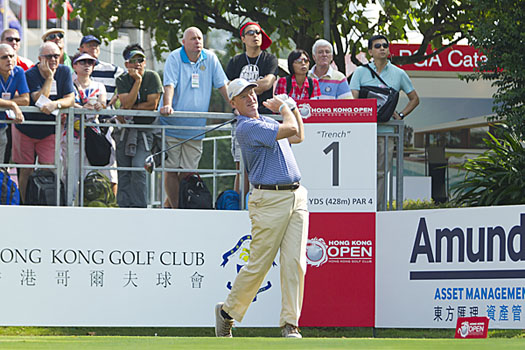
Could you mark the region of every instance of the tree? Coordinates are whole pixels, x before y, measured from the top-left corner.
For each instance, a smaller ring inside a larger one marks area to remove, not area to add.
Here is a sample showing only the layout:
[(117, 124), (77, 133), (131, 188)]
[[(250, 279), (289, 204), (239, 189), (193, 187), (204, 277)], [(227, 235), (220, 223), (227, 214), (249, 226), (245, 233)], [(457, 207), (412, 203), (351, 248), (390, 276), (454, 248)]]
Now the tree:
[(525, 136), (525, 45), (525, 5), (522, 0), (470, 0), (472, 7), (472, 12), (477, 21), (469, 35), (469, 39), (473, 45), (487, 56), (487, 61), (480, 64), (478, 73), (466, 76), (466, 80), (477, 79), (491, 80), (497, 89), (494, 95), (494, 109), (498, 119), (505, 119), (513, 132), (522, 140)]
[(489, 138), (484, 140), (489, 150), (475, 159), (466, 162), (462, 167), (466, 172), (465, 180), (454, 187), (455, 202), (468, 206), (491, 205), (503, 205), (524, 204), (525, 200), (522, 194), (525, 190), (525, 150), (523, 142), (525, 131), (525, 51), (523, 45), (525, 38), (524, 28), (525, 20), (525, 10), (522, 0), (470, 0), (473, 15), (477, 18), (476, 24), (469, 33), (469, 38), (472, 44), (487, 56), (487, 60), (479, 64), (479, 68), (476, 73), (466, 76), (465, 80), (482, 79), (492, 81), (497, 90), (493, 97), (495, 104), (493, 108), (496, 113), (496, 119), (504, 120), (503, 131), (496, 135), (489, 134)]
[(502, 130), (498, 130), (499, 136), (489, 133), (487, 138), (483, 140), (488, 150), (476, 158), (468, 160), (462, 167), (466, 172), (464, 180), (452, 186), (453, 196), (453, 204), (461, 206), (516, 205), (525, 203), (523, 193), (525, 189), (525, 148), (520, 139), (503, 125)]
[[(323, 0), (284, 1), (280, 0), (196, 0), (190, 1), (169, 0), (75, 0), (75, 14), (83, 18), (82, 29), (83, 34), (94, 34), (107, 40), (117, 39), (119, 28), (130, 25), (152, 32), (158, 44), (155, 49), (158, 56), (163, 51), (172, 50), (180, 46), (181, 31), (190, 26), (198, 26), (205, 34), (210, 28), (221, 29), (233, 34), (234, 39), (230, 48), (230, 53), (240, 51), (241, 45), (238, 34), (241, 25), (249, 20), (258, 22), (278, 43), (271, 48), (275, 53), (281, 48), (299, 47), (310, 51), (314, 41), (323, 36)], [(336, 49), (335, 61), (339, 67), (344, 67), (344, 56), (351, 52), (353, 61), (357, 63), (356, 54), (362, 50), (363, 40), (374, 34), (383, 33), (392, 40), (407, 39), (407, 29), (419, 31), (423, 36), (421, 47), (414, 56), (394, 57), (393, 62), (397, 64), (405, 64), (419, 62), (437, 54), (463, 37), (463, 30), (471, 24), (469, 5), (457, 0), (377, 0), (380, 5), (377, 18), (372, 18), (366, 6), (371, 4), (370, 0), (326, 0), (329, 4), (330, 29), (331, 41)], [(60, 6), (65, 0), (52, 0), (60, 17), (63, 10)], [(439, 50), (428, 56), (424, 53), (429, 44)]]

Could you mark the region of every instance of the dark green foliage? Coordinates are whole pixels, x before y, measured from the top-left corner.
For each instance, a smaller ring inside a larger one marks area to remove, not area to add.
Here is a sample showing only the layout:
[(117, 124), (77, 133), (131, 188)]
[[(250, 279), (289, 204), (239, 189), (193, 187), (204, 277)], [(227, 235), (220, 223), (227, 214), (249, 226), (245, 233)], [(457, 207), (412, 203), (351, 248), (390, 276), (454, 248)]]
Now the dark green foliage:
[(470, 0), (473, 7), (472, 12), (477, 20), (469, 36), (471, 43), (486, 55), (489, 60), (480, 64), (479, 71), (475, 74), (468, 76), (466, 80), (477, 79), (491, 80), (497, 89), (494, 98), (495, 105), (494, 110), (498, 119), (505, 119), (515, 134), (520, 138), (525, 137), (525, 45), (525, 3), (521, 0)]
[[(239, 28), (247, 21), (257, 21), (273, 39), (275, 43), (269, 50), (278, 54), (293, 48), (301, 48), (310, 52), (312, 46), (316, 39), (324, 37), (324, 17), (323, 6), (326, 1), (312, 0), (291, 1), (273, 0), (262, 1), (256, 0), (200, 0), (190, 1), (168, 0), (76, 0), (73, 16), (77, 15), (82, 18), (82, 33), (93, 34), (110, 41), (118, 37), (118, 29), (124, 27), (138, 27), (149, 31), (156, 39), (155, 51), (159, 58), (161, 52), (174, 49), (180, 46), (183, 30), (190, 26), (197, 26), (204, 34), (210, 29), (220, 29), (232, 33), (233, 39), (226, 48), (230, 56), (241, 51), (242, 47), (239, 36)], [(425, 51), (429, 44), (436, 48), (444, 48), (463, 38), (463, 30), (471, 24), (471, 19), (468, 1), (444, 0), (408, 0), (378, 1), (374, 2), (379, 10), (377, 15), (371, 15), (368, 7), (370, 0), (329, 0), (329, 34), (336, 51), (335, 60), (341, 70), (344, 66), (344, 56), (351, 53), (354, 58), (363, 48), (364, 40), (377, 33), (383, 33), (391, 40), (400, 40), (407, 39), (407, 29), (416, 30), (422, 34), (422, 46), (415, 56), (394, 57), (393, 62), (399, 64), (413, 63), (426, 60)], [(65, 0), (50, 0), (58, 12), (62, 11), (60, 7)]]
[(501, 138), (489, 133), (489, 138), (484, 140), (488, 150), (483, 154), (474, 159), (468, 160), (463, 166), (467, 173), (464, 181), (457, 184), (452, 187), (454, 202), (459, 205), (472, 206), (512, 205), (525, 203), (525, 149), (520, 139), (513, 133), (508, 130), (503, 130)]

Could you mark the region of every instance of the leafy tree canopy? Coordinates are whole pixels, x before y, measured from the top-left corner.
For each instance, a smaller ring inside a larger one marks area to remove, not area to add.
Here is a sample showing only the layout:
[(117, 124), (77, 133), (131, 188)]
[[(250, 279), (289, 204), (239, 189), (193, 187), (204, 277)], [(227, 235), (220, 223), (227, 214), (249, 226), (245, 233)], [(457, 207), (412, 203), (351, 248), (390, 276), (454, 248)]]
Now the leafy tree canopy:
[(477, 18), (476, 23), (469, 35), (471, 43), (487, 56), (487, 61), (480, 65), (478, 73), (468, 76), (466, 80), (475, 79), (493, 80), (493, 84), (497, 89), (494, 98), (495, 105), (494, 110), (500, 119), (506, 118), (508, 124), (513, 132), (522, 140), (525, 136), (525, 45), (525, 5), (522, 0), (470, 0), (474, 17)]
[[(82, 32), (96, 35), (109, 41), (117, 38), (119, 28), (130, 26), (152, 31), (158, 45), (154, 47), (157, 55), (166, 50), (172, 50), (181, 45), (180, 40), (183, 30), (190, 26), (197, 26), (205, 33), (212, 28), (224, 30), (233, 34), (234, 40), (229, 48), (230, 53), (241, 51), (241, 46), (238, 31), (242, 24), (250, 20), (258, 22), (265, 31), (275, 39), (271, 49), (275, 52), (282, 48), (298, 47), (310, 51), (314, 41), (323, 36), (323, 0), (284, 1), (280, 0), (194, 0), (190, 1), (168, 0), (74, 0), (75, 13), (83, 19)], [(336, 51), (335, 60), (339, 67), (344, 67), (344, 54), (352, 53), (354, 62), (358, 62), (355, 55), (361, 51), (364, 40), (374, 34), (383, 33), (391, 40), (402, 40), (407, 38), (407, 29), (416, 30), (424, 36), (420, 50), (413, 57), (393, 57), (393, 63), (404, 64), (418, 62), (428, 58), (424, 53), (429, 43), (436, 49), (443, 49), (463, 38), (463, 31), (469, 27), (471, 22), (468, 2), (456, 0), (383, 0), (371, 1), (380, 5), (379, 15), (374, 19), (365, 8), (371, 0), (328, 0), (330, 12), (330, 35)], [(64, 0), (51, 0), (55, 5), (59, 16), (63, 10), (60, 6)]]

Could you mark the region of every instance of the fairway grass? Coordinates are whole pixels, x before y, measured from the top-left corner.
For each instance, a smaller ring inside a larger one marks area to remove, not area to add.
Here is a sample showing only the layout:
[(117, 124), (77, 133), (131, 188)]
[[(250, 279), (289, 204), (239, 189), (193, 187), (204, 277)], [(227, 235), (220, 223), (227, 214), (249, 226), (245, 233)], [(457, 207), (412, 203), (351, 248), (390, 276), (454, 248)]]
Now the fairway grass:
[(466, 350), (503, 349), (508, 350), (525, 348), (525, 339), (516, 338), (512, 339), (497, 338), (491, 339), (462, 340), (458, 339), (399, 339), (325, 338), (284, 339), (280, 338), (235, 338), (231, 339), (178, 337), (142, 337), (72, 336), (1, 336), (0, 341), (0, 349), (13, 349), (36, 350), (44, 349), (55, 350), (74, 350), (78, 349), (87, 350), (94, 349), (98, 350), (133, 349), (149, 350), (172, 349), (180, 350), (185, 349), (229, 349), (271, 350), (336, 349), (350, 349), (354, 350), (365, 349), (429, 349)]

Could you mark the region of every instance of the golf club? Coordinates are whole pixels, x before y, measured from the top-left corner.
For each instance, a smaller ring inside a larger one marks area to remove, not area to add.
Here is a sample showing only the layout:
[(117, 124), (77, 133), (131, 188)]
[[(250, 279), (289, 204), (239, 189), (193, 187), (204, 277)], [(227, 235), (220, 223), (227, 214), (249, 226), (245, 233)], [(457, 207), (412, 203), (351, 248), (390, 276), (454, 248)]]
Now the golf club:
[(155, 166), (154, 157), (161, 154), (166, 152), (191, 140), (196, 138), (197, 137), (204, 135), (209, 132), (220, 128), (228, 124), (233, 123), (236, 119), (234, 118), (230, 120), (229, 120), (218, 125), (210, 129), (198, 134), (186, 139), (185, 139), (178, 143), (164, 150), (162, 150), (153, 154), (152, 154), (145, 159), (144, 168), (147, 172), (151, 174), (153, 171)]

